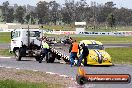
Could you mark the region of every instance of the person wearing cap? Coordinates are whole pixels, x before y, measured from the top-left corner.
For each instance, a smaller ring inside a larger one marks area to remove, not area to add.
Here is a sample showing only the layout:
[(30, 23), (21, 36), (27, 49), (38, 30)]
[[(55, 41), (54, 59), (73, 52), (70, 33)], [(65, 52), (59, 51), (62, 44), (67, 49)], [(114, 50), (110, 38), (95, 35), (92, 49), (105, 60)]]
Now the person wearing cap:
[(72, 66), (75, 62), (74, 61), (76, 57), (77, 59), (77, 55), (79, 47), (78, 42), (77, 44), (76, 40), (74, 40), (69, 49), (70, 56), (69, 60), (70, 58), (70, 64), (71, 68)]
[(48, 58), (49, 46), (47, 42), (46, 43), (46, 39), (45, 38), (42, 42), (42, 49), (41, 53), (42, 55), (39, 61), (40, 64), (45, 56), (46, 56), (46, 60), (48, 60)]
[(86, 47), (84, 43), (83, 43), (79, 46), (81, 46), (83, 51), (82, 52), (78, 60), (77, 66), (81, 66), (82, 61), (84, 58), (84, 66), (86, 64), (87, 58), (86, 59), (87, 55), (88, 57), (89, 51), (87, 47), (87, 45)]

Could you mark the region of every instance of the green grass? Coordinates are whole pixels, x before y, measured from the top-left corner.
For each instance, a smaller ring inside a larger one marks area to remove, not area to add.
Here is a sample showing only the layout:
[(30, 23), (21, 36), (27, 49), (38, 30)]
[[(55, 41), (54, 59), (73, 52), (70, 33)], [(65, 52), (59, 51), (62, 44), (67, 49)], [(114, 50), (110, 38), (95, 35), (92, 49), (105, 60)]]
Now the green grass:
[(0, 88), (58, 88), (62, 87), (62, 86), (55, 84), (41, 83), (34, 83), (24, 82), (20, 82), (13, 80), (0, 80)]
[(130, 63), (128, 64), (132, 64), (132, 46), (131, 48), (129, 47), (127, 48), (106, 48), (106, 50), (110, 55), (112, 58), (113, 63), (117, 63), (124, 64), (125, 63), (126, 64)]
[[(102, 32), (106, 31), (104, 32), (117, 31), (132, 31), (132, 27), (130, 26), (116, 26), (116, 28), (112, 28), (108, 27), (107, 30), (105, 26), (101, 26), (99, 28), (99, 26), (95, 28), (97, 29), (93, 29), (93, 27), (89, 25), (88, 27), (87, 25), (86, 31), (104, 31)], [(65, 30), (70, 31), (68, 30), (75, 31), (75, 27), (74, 23), (70, 25), (62, 25), (64, 26), (58, 25), (43, 25), (43, 29), (54, 30), (52, 29), (59, 30)]]
[(14, 54), (9, 53), (9, 49), (0, 49), (0, 56), (12, 56)]
[(89, 37), (91, 36), (85, 36), (81, 35), (79, 36), (73, 36), (73, 39), (74, 37), (77, 41), (86, 40), (84, 39), (89, 40), (94, 40), (99, 41), (103, 43), (132, 43), (132, 36), (121, 37), (117, 36), (93, 36)]
[(9, 43), (11, 38), (10, 37), (10, 33), (9, 32), (5, 33), (7, 32), (0, 32), (0, 43)]

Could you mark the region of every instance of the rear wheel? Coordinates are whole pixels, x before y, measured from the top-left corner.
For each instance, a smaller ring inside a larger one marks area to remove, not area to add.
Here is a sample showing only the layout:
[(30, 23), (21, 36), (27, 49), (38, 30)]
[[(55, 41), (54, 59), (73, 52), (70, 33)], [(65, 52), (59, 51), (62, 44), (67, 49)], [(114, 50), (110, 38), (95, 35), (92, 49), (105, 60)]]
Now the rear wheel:
[(41, 57), (39, 56), (37, 56), (35, 57), (36, 61), (39, 61)]
[(55, 58), (53, 53), (49, 52), (48, 55), (48, 57), (46, 61), (48, 63), (54, 63)]

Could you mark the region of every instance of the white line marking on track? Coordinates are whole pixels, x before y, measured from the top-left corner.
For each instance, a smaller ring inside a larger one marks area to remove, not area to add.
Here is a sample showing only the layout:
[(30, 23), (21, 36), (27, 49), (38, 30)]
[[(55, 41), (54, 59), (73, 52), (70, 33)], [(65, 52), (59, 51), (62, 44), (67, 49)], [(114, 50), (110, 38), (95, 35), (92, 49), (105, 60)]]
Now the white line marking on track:
[(12, 57), (0, 57), (1, 58), (10, 59)]
[(21, 68), (14, 68), (18, 70)]
[(34, 70), (32, 71), (37, 72), (39, 70)]
[(1, 68), (5, 66), (0, 66)]
[(51, 74), (55, 75), (57, 73), (50, 72), (46, 72), (47, 74)]
[(68, 76), (66, 75), (58, 75), (62, 77), (68, 78)]
[(0, 58), (9, 59), (12, 57), (0, 57)]
[(4, 67), (10, 69), (12, 67)]

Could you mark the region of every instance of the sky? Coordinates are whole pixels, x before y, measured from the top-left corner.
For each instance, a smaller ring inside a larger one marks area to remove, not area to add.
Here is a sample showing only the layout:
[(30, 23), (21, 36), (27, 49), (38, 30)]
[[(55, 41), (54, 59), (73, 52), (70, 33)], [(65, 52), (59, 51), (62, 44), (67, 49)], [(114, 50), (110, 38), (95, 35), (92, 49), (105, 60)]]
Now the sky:
[[(94, 1), (100, 4), (103, 3), (103, 4), (109, 1), (113, 1), (116, 5), (116, 7), (121, 8), (119, 7), (123, 7), (127, 8), (132, 9), (132, 5), (130, 4), (132, 4), (132, 0), (86, 0), (90, 6), (90, 2), (93, 1)], [(53, 0), (0, 0), (0, 4), (1, 6), (3, 2), (8, 1), (9, 1), (10, 5), (13, 5), (17, 3), (19, 5), (24, 5), (28, 4), (33, 6), (37, 6), (35, 5), (40, 1), (47, 1), (48, 2)], [(65, 1), (66, 0), (54, 0), (57, 2), (63, 4)], [(80, 0), (76, 0), (74, 1), (78, 1)]]

